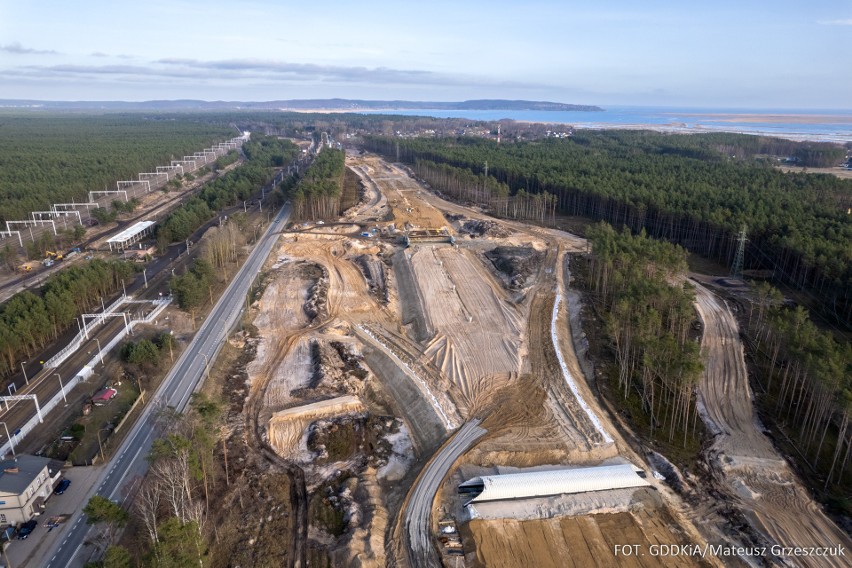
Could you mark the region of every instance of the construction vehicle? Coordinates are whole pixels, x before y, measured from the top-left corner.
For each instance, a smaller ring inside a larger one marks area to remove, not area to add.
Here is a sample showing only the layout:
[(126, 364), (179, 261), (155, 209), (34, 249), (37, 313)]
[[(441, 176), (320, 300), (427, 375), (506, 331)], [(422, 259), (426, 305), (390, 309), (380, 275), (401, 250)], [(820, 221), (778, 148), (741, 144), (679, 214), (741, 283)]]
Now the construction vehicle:
[(46, 250), (45, 253), (49, 259), (56, 261), (61, 261), (63, 258), (63, 253)]
[(31, 272), (36, 265), (37, 267), (37, 262), (27, 262), (18, 267), (21, 272)]

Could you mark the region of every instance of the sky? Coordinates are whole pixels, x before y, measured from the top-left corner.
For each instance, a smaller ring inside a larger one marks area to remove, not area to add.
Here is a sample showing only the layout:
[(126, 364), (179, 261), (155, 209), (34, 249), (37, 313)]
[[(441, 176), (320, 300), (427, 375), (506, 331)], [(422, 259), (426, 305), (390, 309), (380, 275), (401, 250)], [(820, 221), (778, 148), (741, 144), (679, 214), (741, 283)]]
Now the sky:
[(774, 109), (852, 109), (852, 0), (716, 0), (702, 3), (649, 0), (565, 1), (437, 0), (431, 2), (242, 0), (110, 0), (0, 0), (0, 99), (75, 100), (118, 100), (187, 99), (249, 101), (312, 98), (398, 99), (447, 101), (486, 98), (542, 100), (581, 104)]

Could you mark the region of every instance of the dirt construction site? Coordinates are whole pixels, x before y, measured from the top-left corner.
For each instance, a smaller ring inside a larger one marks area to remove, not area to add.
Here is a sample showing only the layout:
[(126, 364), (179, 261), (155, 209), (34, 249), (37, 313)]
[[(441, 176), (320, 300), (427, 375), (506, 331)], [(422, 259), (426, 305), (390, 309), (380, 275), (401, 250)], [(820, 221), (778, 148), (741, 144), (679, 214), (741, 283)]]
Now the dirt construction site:
[[(586, 241), (565, 232), (489, 217), (476, 209), (445, 201), (412, 176), (411, 171), (372, 155), (349, 151), (345, 163), (360, 179), (361, 200), (338, 219), (300, 220), (285, 229), (264, 271), (265, 287), (249, 307), (257, 340), (246, 373), (248, 447), (266, 447), (304, 482), (305, 544), (331, 566), (358, 566), (714, 566), (767, 564), (734, 557), (647, 554), (654, 547), (700, 547), (727, 543), (723, 529), (707, 528), (695, 505), (673, 489), (616, 426), (596, 398), (582, 360), (583, 333), (576, 324), (577, 294), (571, 290), (569, 254), (586, 252)], [(844, 539), (786, 475), (770, 443), (756, 430), (742, 391), (742, 409), (726, 404), (727, 386), (717, 388), (711, 365), (702, 384), (704, 413), (722, 432), (712, 450), (719, 482), (769, 543), (819, 532), (829, 540)], [(477, 476), (630, 463), (646, 483), (636, 487), (492, 501), (471, 507), (458, 485)], [(699, 289), (699, 307), (708, 334), (723, 334), (709, 321), (724, 311)], [(645, 555), (626, 555), (620, 545), (640, 545)], [(737, 453), (743, 442), (760, 450)], [(297, 557), (291, 566), (315, 565)], [(793, 518), (814, 520), (791, 527)]]

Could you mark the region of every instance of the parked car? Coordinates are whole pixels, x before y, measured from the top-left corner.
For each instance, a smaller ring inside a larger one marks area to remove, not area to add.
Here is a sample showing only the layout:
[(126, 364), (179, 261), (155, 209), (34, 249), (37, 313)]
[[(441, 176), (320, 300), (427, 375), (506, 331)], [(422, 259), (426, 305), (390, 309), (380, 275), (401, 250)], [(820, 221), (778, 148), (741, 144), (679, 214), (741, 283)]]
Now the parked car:
[(34, 520), (30, 520), (22, 524), (18, 530), (17, 538), (22, 540), (27, 538), (37, 526), (38, 522)]
[(53, 492), (58, 495), (63, 494), (67, 490), (71, 483), (70, 479), (63, 479), (57, 486)]

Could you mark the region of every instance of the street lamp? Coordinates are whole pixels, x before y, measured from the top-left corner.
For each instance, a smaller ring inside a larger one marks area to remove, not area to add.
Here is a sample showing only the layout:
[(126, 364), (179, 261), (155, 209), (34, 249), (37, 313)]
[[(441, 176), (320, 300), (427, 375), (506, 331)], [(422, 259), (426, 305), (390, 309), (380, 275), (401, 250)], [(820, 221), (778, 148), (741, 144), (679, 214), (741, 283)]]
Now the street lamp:
[(97, 432), (97, 436), (100, 452), (101, 457), (103, 462), (106, 462), (105, 458), (102, 442), (100, 435), (101, 432), (105, 431), (109, 431), (112, 427), (106, 427), (101, 429)]
[(205, 378), (209, 379), (209, 362), (207, 354), (203, 353), (202, 354), (203, 358), (204, 356), (205, 364), (205, 372), (207, 377)]
[(53, 373), (58, 377), (61, 391), (64, 401), (67, 406), (67, 399), (65, 393), (63, 384), (59, 373)]
[(25, 362), (20, 362), (24, 378), (27, 385), (29, 384), (28, 378), (24, 366)]
[(5, 429), (10, 445), (13, 456), (14, 457), (15, 456), (14, 443), (12, 438), (9, 432), (6, 422), (0, 422), (1, 423), (2, 423)]

